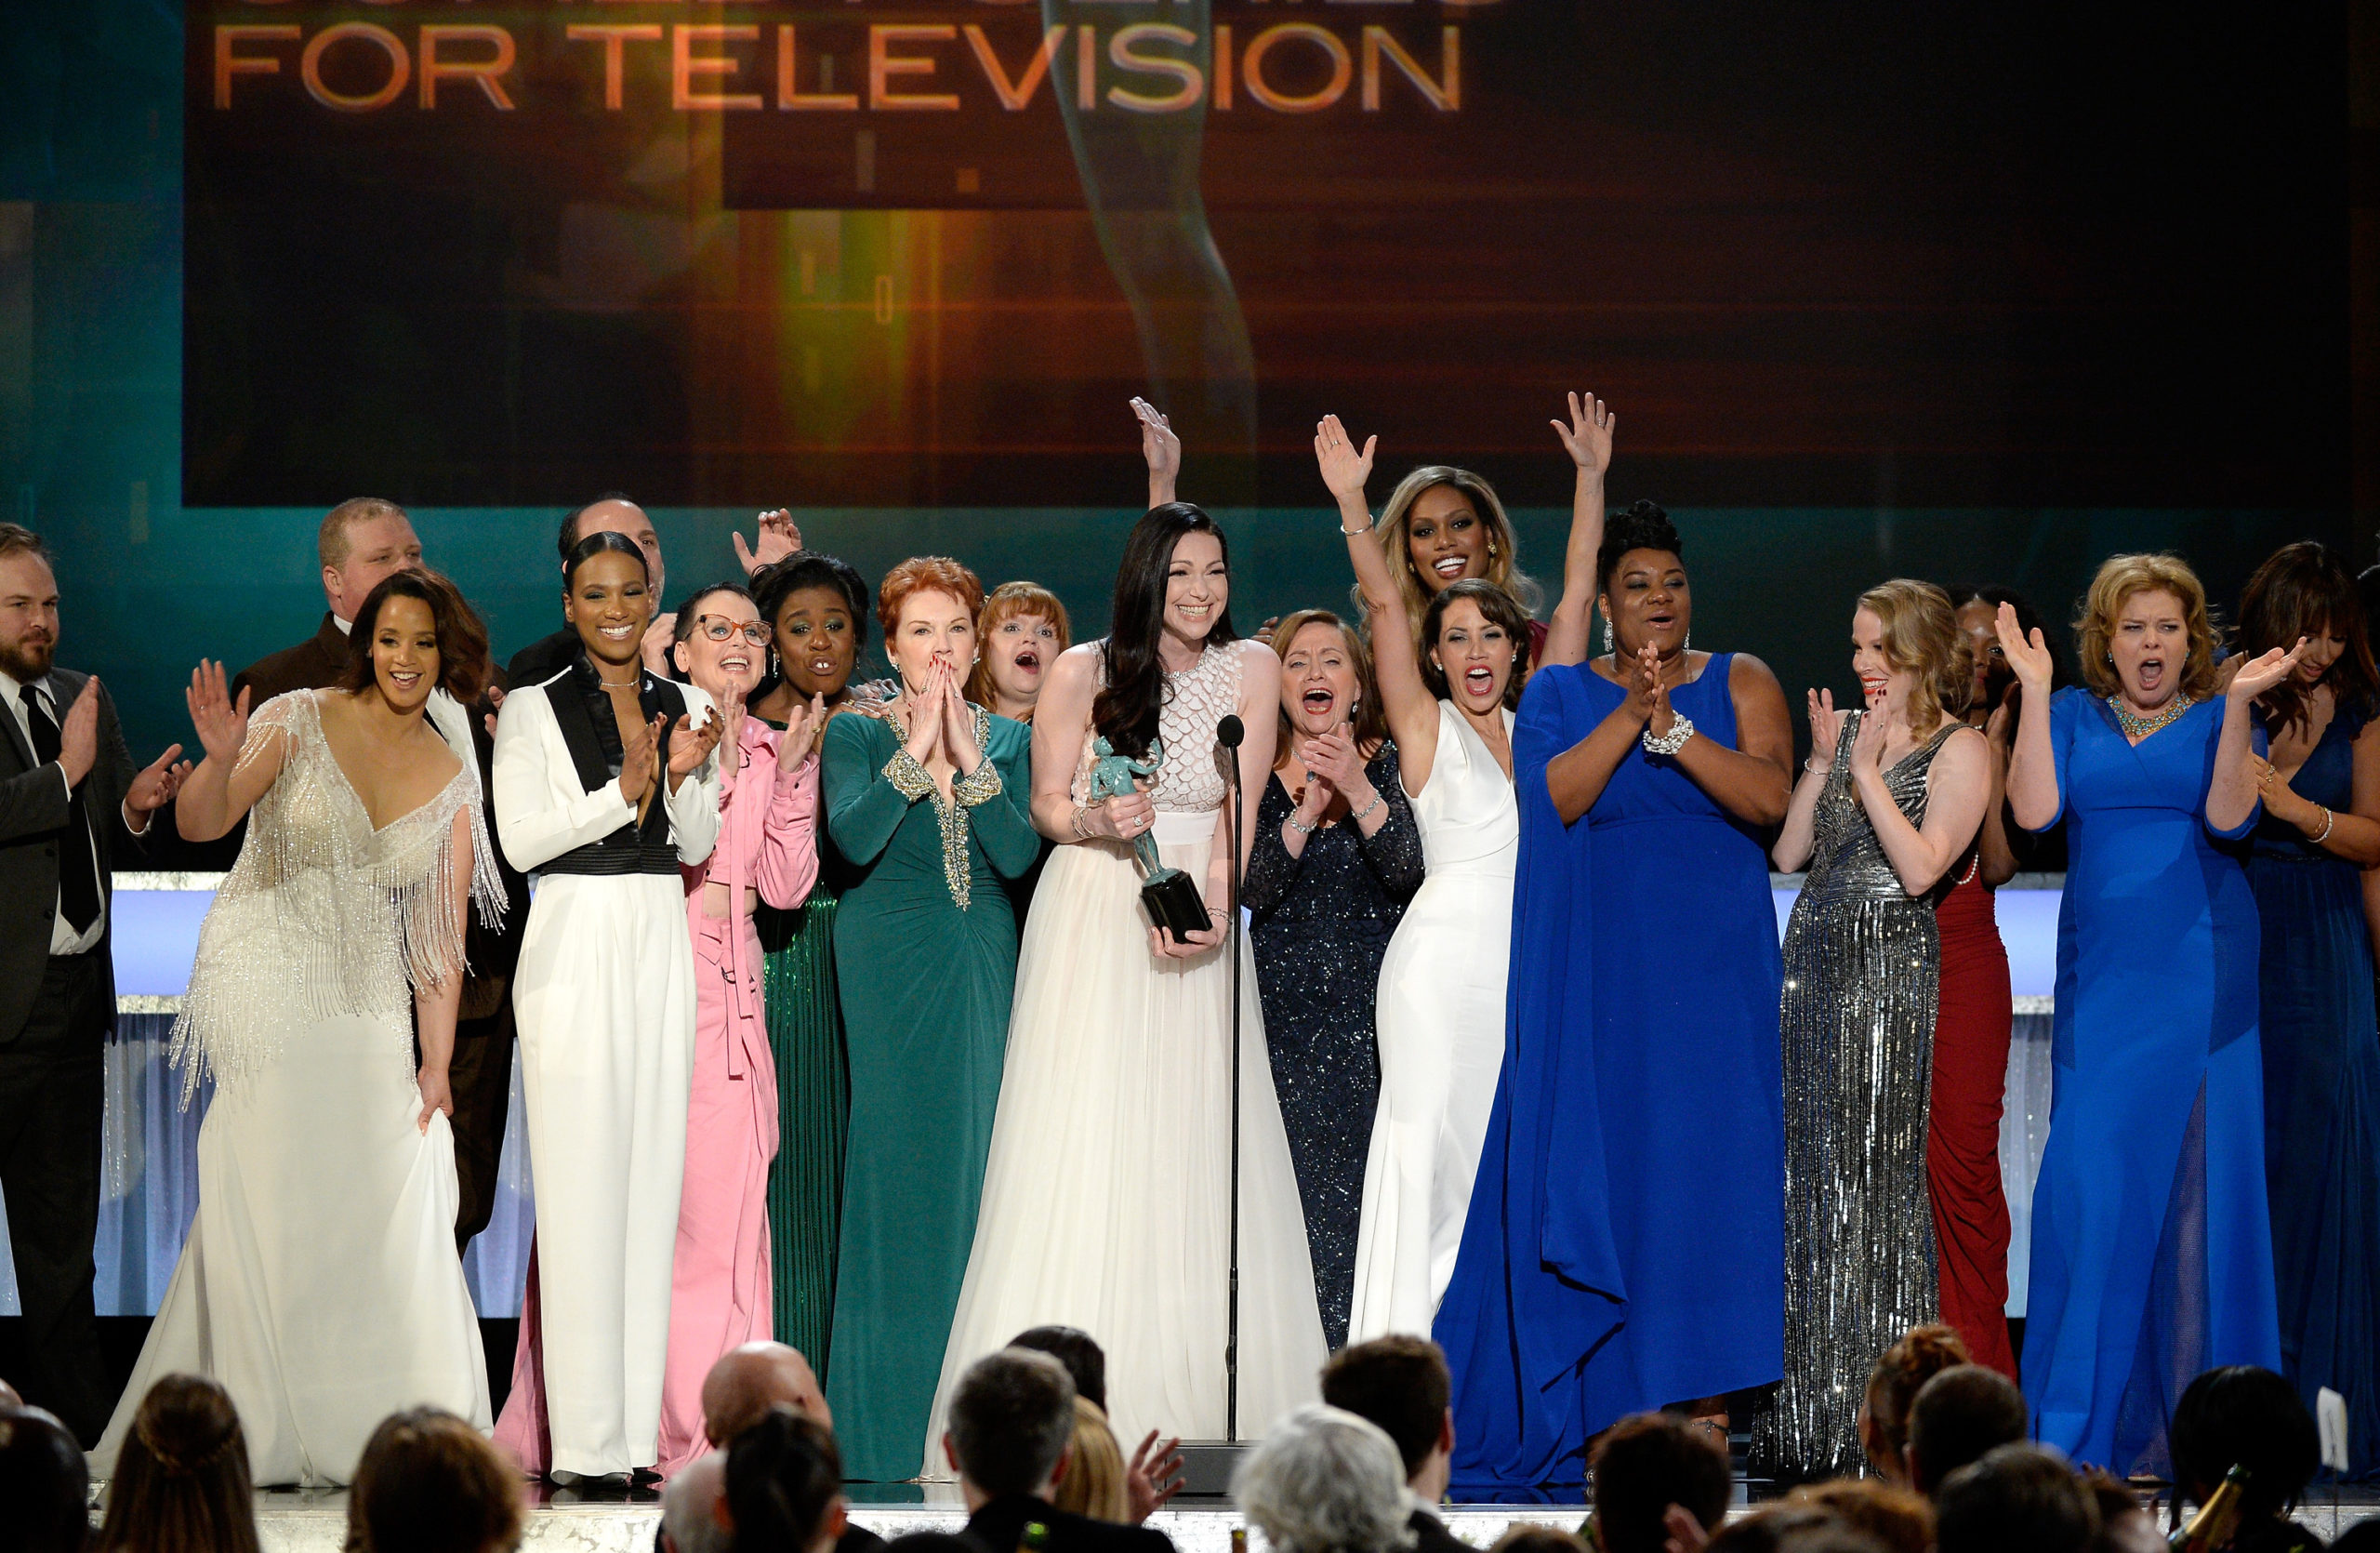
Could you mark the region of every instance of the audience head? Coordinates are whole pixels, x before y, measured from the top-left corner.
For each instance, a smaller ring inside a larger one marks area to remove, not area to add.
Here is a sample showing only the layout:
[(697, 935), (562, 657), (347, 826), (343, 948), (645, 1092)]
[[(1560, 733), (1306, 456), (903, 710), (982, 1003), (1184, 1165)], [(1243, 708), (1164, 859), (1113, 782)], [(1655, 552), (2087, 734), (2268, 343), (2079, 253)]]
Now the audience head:
[(870, 595), (858, 571), (839, 558), (813, 551), (801, 551), (785, 558), (750, 579), (760, 616), (772, 628), (777, 675), (802, 699), (822, 696), (831, 703), (843, 696), (866, 641)]
[(620, 534), (609, 530), (591, 533), (572, 549), (564, 565), (563, 617), (595, 661), (620, 666), (641, 661), (641, 639), (654, 613), (655, 591), (645, 554)]
[(2095, 1496), (2058, 1454), (2041, 1446), (2022, 1441), (1999, 1446), (1945, 1478), (1935, 1498), (1937, 1553), (2005, 1553), (2012, 1548), (2032, 1553), (2089, 1553), (2100, 1530)]
[(1597, 556), (1598, 607), (1607, 626), (1606, 646), (1618, 661), (1634, 657), (1649, 644), (1664, 659), (1683, 651), (1691, 628), (1691, 589), (1683, 563), (1683, 540), (1665, 511), (1650, 500), (1640, 500), (1610, 516)]
[(1871, 1537), (1893, 1553), (1928, 1553), (1935, 1540), (1935, 1515), (1931, 1503), (1907, 1488), (1876, 1480), (1845, 1478), (1797, 1488), (1791, 1496), (1792, 1503), (1811, 1505), (1828, 1510), (1846, 1523)]
[(1236, 1468), (1232, 1493), (1241, 1511), (1280, 1553), (1395, 1553), (1413, 1546), (1405, 1472), (1397, 1446), (1383, 1429), (1349, 1412), (1325, 1404), (1305, 1404), (1282, 1418)]
[(1853, 623), (1854, 664), (1871, 710), (1894, 707), (1919, 738), (1929, 737), (1947, 719), (1964, 719), (1973, 692), (1973, 650), (1958, 628), (1948, 593), (1932, 583), (1897, 577), (1868, 589), (1858, 599)]
[(2380, 696), (2357, 577), (2340, 553), (2318, 542), (2307, 541), (2282, 546), (2252, 575), (2241, 594), (2238, 646), (2243, 657), (2252, 658), (2276, 647), (2287, 651), (2304, 638), (2307, 646), (2293, 673), (2259, 698), (2276, 727), (2304, 717), (2308, 697), (2317, 686), (2328, 683), (2339, 707), (2368, 718)]
[(1967, 639), (1973, 657), (1974, 675), (1969, 707), (1996, 710), (2015, 683), (1997, 636), (1997, 610), (2003, 602), (2015, 610), (2019, 630), (2029, 643), (2038, 630), (2052, 657), (2052, 688), (2064, 686), (2070, 678), (2063, 651), (2039, 611), (2021, 594), (2003, 587), (1956, 588), (1950, 591), (1960, 630)]
[(522, 1543), (524, 1498), (518, 1471), (469, 1423), (438, 1408), (424, 1407), (393, 1414), (379, 1425), (366, 1443), (349, 1492), (347, 1553), (510, 1553)]
[(1321, 1374), (1320, 1391), (1325, 1403), (1368, 1420), (1384, 1431), (1398, 1450), (1403, 1473), (1417, 1493), (1434, 1502), (1442, 1495), (1454, 1440), (1450, 1407), (1451, 1379), (1442, 1348), (1427, 1338), (1408, 1334), (1392, 1334), (1351, 1345), (1331, 1357)]
[(963, 1372), (949, 1405), (945, 1452), (965, 1484), (985, 1497), (1023, 1494), (1046, 1496), (1066, 1456), (1075, 1427), (1075, 1388), (1064, 1366), (1047, 1353), (1008, 1347), (977, 1360)]
[(20, 1394), (4, 1378), (0, 1378), (0, 1413), (22, 1408), (24, 1404)]
[(697, 1456), (668, 1480), (662, 1495), (662, 1553), (730, 1553), (732, 1534), (723, 1511), (726, 1453), (715, 1450)]
[(1527, 676), (1530, 620), (1527, 611), (1508, 593), (1491, 583), (1465, 578), (1449, 585), (1431, 598), (1422, 618), (1422, 676), (1429, 692), (1475, 714), (1517, 707)]
[(1387, 737), (1385, 716), (1368, 650), (1361, 638), (1331, 611), (1306, 608), (1286, 616), (1276, 624), (1269, 642), (1283, 664), (1279, 747), (1286, 759), (1292, 731), (1311, 737), (1330, 732), (1344, 722), (1360, 752), (1373, 750)]
[(1066, 1467), (1051, 1496), (1055, 1507), (1096, 1520), (1122, 1524), (1130, 1520), (1130, 1506), (1123, 1454), (1103, 1410), (1078, 1392), (1074, 1404), (1075, 1419)]
[(2202, 700), (2214, 692), (2216, 679), (2215, 639), (2202, 583), (2186, 562), (2169, 553), (2113, 555), (2099, 567), (2074, 626), (2082, 676), (2093, 693), (2102, 696), (2122, 694), (2143, 710), (2160, 708), (2177, 692)]
[(1578, 1535), (1555, 1526), (1530, 1523), (1510, 1525), (1490, 1546), (1488, 1553), (1585, 1553), (1587, 1545)]
[(337, 504), (324, 516), (317, 535), (323, 588), (330, 612), (339, 620), (355, 622), (364, 599), (394, 572), (422, 566), (423, 550), (403, 507), (378, 498), (354, 498)]
[(2165, 1540), (2159, 1534), (2153, 1519), (2129, 1487), (2102, 1469), (2094, 1468), (2079, 1474), (2079, 1480), (2094, 1502), (2100, 1527), (2094, 1553), (2164, 1553)]
[(789, 1346), (769, 1340), (742, 1344), (717, 1361), (707, 1374), (700, 1394), (707, 1435), (714, 1446), (723, 1447), (776, 1406), (785, 1406), (831, 1430), (832, 1415), (812, 1366), (803, 1355)]
[(10, 1405), (0, 1411), (0, 1518), (13, 1523), (13, 1531), (0, 1533), (0, 1546), (11, 1553), (81, 1553), (89, 1538), (86, 1507), (89, 1481), (85, 1456), (74, 1438), (57, 1418), (43, 1410), (23, 1408), (9, 1390)]
[(1648, 1412), (1621, 1419), (1602, 1436), (1593, 1452), (1593, 1520), (1606, 1553), (1661, 1553), (1669, 1538), (1663, 1523), (1671, 1506), (1682, 1507), (1707, 1532), (1724, 1520), (1732, 1487), (1732, 1468), (1725, 1445), (1706, 1429), (1679, 1415)]
[(244, 1434), (230, 1395), (215, 1381), (190, 1374), (168, 1374), (156, 1382), (139, 1404), (120, 1451), (99, 1545), (110, 1553), (178, 1553), (202, 1547), (211, 1553), (258, 1553), (252, 1480)]
[(983, 655), (964, 687), (965, 697), (998, 713), (1028, 722), (1052, 663), (1072, 644), (1070, 622), (1063, 603), (1048, 590), (1027, 579), (1001, 584), (985, 599), (977, 625), (977, 637)]
[(1917, 1391), (1937, 1373), (1970, 1362), (1969, 1351), (1954, 1329), (1946, 1324), (1933, 1323), (1913, 1328), (1882, 1353), (1869, 1378), (1858, 1414), (1860, 1437), (1870, 1465), (1887, 1480), (1907, 1483), (1907, 1414)]
[(1939, 1486), (1950, 1473), (1980, 1458), (1990, 1450), (2027, 1438), (2028, 1411), (2020, 1390), (2002, 1374), (1981, 1366), (1964, 1363), (1940, 1371), (1919, 1388), (1909, 1409), (1906, 1447), (1911, 1485), (1928, 1497), (1937, 1497)]
[(1517, 568), (1517, 537), (1497, 495), (1484, 477), (1452, 466), (1423, 466), (1411, 471), (1393, 489), (1373, 526), (1405, 607), (1408, 630), (1418, 631), (1428, 602), (1456, 580), (1478, 580), (1496, 586), (1533, 609), (1542, 599), (1537, 584)]
[(416, 566), (389, 574), (360, 602), (350, 630), (350, 649), (339, 686), (355, 694), (374, 689), (391, 709), (408, 711), (425, 703), (431, 688), (443, 689), (466, 707), (476, 699), (491, 676), (488, 638), (484, 623), (449, 579), (435, 572)]
[(60, 631), (59, 593), (51, 555), (37, 534), (16, 524), (0, 522), (0, 670), (23, 683), (42, 678), (51, 670)]
[(1080, 1329), (1061, 1325), (1043, 1325), (1027, 1330), (1012, 1340), (1011, 1347), (1051, 1354), (1066, 1369), (1079, 1397), (1104, 1411), (1107, 1405), (1104, 1351), (1095, 1339)]
[(980, 654), (975, 624), (983, 606), (983, 589), (974, 572), (948, 557), (927, 556), (906, 559), (886, 574), (879, 588), (878, 620), (884, 633), (886, 656), (910, 695), (923, 693), (937, 661), (949, 670), (962, 687), (972, 672)]
[(1767, 1505), (1743, 1519), (1726, 1523), (1705, 1544), (1706, 1553), (1893, 1553), (1887, 1546), (1827, 1507), (1805, 1503)]
[(2245, 1465), (2250, 1475), (2242, 1495), (2244, 1520), (2270, 1520), (2286, 1514), (2320, 1468), (2319, 1431), (2294, 1388), (2281, 1375), (2259, 1367), (2241, 1365), (2208, 1370), (2190, 1382), (2175, 1407), (2169, 1431), (2175, 1478), (2180, 1491), (2202, 1504), (2234, 1466)]
[(780, 1405), (735, 1436), (726, 1453), (725, 1495), (734, 1553), (823, 1553), (842, 1534), (846, 1524), (840, 1456), (832, 1433), (817, 1422)]
[(679, 676), (701, 688), (718, 704), (731, 692), (748, 699), (765, 676), (772, 636), (751, 594), (740, 584), (719, 583), (697, 591), (675, 608), (670, 662)]
[(652, 587), (656, 595), (665, 588), (665, 571), (657, 531), (642, 508), (625, 493), (609, 491), (574, 511), (563, 519), (558, 540), (565, 572), (569, 570), (572, 552), (591, 535), (601, 532), (617, 533), (628, 540), (646, 559)]
[(1118, 753), (1144, 756), (1156, 732), (1166, 683), (1160, 647), (1168, 640), (1189, 650), (1236, 640), (1229, 614), (1230, 582), (1227, 540), (1212, 517), (1193, 503), (1172, 502), (1149, 510), (1129, 534), (1117, 573), (1111, 610), (1111, 629), (1104, 649), (1105, 683), (1094, 697), (1092, 723)]

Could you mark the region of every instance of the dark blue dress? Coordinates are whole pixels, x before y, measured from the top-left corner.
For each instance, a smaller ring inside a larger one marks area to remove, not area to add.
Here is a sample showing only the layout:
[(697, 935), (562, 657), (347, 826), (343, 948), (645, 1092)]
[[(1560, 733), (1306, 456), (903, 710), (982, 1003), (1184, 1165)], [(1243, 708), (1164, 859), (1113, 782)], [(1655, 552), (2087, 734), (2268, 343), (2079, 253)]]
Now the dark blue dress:
[[(1546, 765), (1593, 730), (1621, 699), (1621, 688), (1582, 666), (1542, 669), (1529, 680), (1514, 735), (1522, 834), (1515, 897), (1506, 1061), (1458, 1265), (1435, 1326), (1455, 1373), (1455, 1488), (1462, 1496), (1530, 1495), (1580, 1484), (1587, 1440), (1622, 1414), (1773, 1381), (1782, 1372), (1783, 1227), (1778, 939), (1763, 844), (1669, 760), (1632, 749), (1580, 823), (1564, 826), (1545, 790)], [(1732, 747), (1731, 655), (1717, 655), (1672, 700), (1701, 734)]]
[(2079, 1462), (2126, 1473), (2166, 1468), (2165, 1425), (2184, 1386), (2209, 1366), (2280, 1363), (2266, 1181), (2257, 971), (2260, 944), (2256, 906), (2241, 856), (2251, 822), (2218, 836), (2203, 817), (2225, 704), (2217, 697), (2132, 747), (2101, 697), (2069, 687), (2051, 702), (2052, 742), (2070, 860), (2059, 923), (2051, 1127), (2036, 1186), (2028, 1318), (2021, 1371), (2037, 1436)]
[[(2261, 1036), (2265, 1091), (2266, 1152), (2283, 1372), (2298, 1387), (2310, 1413), (2322, 1386), (2339, 1391), (2347, 1400), (2352, 1472), (2369, 1476), (2380, 1459), (2380, 1042), (2375, 1028), (2373, 959), (2356, 866), (2312, 844), (2294, 826), (2266, 817), (2256, 829), (2248, 869), (2263, 928)], [(2365, 720), (2341, 709), (2289, 784), (2299, 796), (2344, 814), (2352, 806), (2352, 746)]]

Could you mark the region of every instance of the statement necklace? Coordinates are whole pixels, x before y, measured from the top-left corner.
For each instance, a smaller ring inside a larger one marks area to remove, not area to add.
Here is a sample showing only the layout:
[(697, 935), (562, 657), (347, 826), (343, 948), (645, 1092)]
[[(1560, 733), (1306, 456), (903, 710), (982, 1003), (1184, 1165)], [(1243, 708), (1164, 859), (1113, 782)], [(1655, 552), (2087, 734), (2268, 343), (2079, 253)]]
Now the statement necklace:
[(2127, 708), (2120, 693), (2105, 697), (2128, 740), (2135, 743), (2173, 723), (2196, 703), (2188, 694), (2177, 694), (2160, 710), (2145, 717), (2135, 714)]

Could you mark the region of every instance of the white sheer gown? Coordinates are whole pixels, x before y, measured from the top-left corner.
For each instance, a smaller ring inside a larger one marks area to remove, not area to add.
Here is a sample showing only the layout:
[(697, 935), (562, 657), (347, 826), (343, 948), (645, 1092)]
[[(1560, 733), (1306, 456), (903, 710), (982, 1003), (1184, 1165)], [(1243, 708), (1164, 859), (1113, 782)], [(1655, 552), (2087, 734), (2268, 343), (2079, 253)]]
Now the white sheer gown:
[[(1220, 949), (1187, 962), (1153, 956), (1129, 846), (1094, 841), (1056, 847), (1044, 869), (1022, 937), (1014, 1005), (977, 1228), (923, 1450), (926, 1477), (948, 1476), (940, 1441), (955, 1381), (970, 1362), (1034, 1325), (1062, 1323), (1086, 1330), (1106, 1349), (1110, 1414), (1119, 1441), (1136, 1442), (1150, 1427), (1187, 1438), (1222, 1438), (1225, 1429), (1231, 1104), (1230, 965)], [(1260, 1438), (1276, 1417), (1316, 1396), (1326, 1354), (1296, 1182), (1270, 1072), (1253, 966), (1241, 934), (1242, 1157), (1238, 1427), (1244, 1438)], [(1159, 724), (1166, 756), (1152, 794), (1161, 858), (1203, 883), (1226, 786), (1214, 738), (1219, 718), (1236, 710), (1242, 648), (1211, 645), (1194, 667), (1176, 676)], [(1087, 735), (1077, 790), (1088, 777), (1091, 736)]]
[(173, 1372), (204, 1374), (227, 1387), (241, 1417), (255, 1482), (315, 1486), (348, 1482), (371, 1431), (390, 1411), (431, 1403), (489, 1428), (489, 1393), (478, 1321), (453, 1240), (458, 1195), (451, 1130), (443, 1115), (419, 1131), (411, 1015), (413, 983), (460, 972), (463, 926), (454, 912), (454, 817), (468, 814), (472, 845), (470, 893), (487, 920), (504, 900), (482, 817), (479, 771), (466, 742), (456, 776), (429, 803), (377, 830), (324, 739), (315, 691), (274, 697), (253, 714), (243, 763), (280, 747), (281, 773), (253, 810), (244, 848), (205, 918), (172, 1051), (192, 1095), (204, 1072), (216, 1085), (198, 1139), (200, 1202), (182, 1254), (129, 1384), (91, 1462), (95, 1477), (110, 1477), (137, 1408), (155, 1379)]
[[(1427, 783), (1412, 800), (1427, 875), (1394, 934), (1382, 965), (1376, 1015), (1382, 1088), (1366, 1169), (1349, 1334), (1353, 1342), (1398, 1332), (1426, 1335), (1453, 1273), (1505, 1049), (1505, 1004), (1519, 830), (1515, 789), (1480, 736), (1448, 702), (1441, 701), (1435, 753)], [(1503, 712), (1508, 745), (1514, 719)]]

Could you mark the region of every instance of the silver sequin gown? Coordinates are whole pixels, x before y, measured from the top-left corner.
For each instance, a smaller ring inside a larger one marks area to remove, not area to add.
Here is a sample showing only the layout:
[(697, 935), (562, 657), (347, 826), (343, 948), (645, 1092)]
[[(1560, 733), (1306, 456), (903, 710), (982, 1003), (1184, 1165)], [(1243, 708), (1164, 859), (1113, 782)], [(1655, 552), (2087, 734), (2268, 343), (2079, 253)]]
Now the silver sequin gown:
[[(1931, 896), (1911, 897), (1893, 870), (1850, 783), (1850, 752), (1861, 712), (1844, 716), (1831, 769), (1814, 816), (1814, 851), (1784, 941), (1780, 1033), (1785, 1101), (1785, 1374), (1772, 1408), (1755, 1419), (1751, 1453), (1752, 1474), (1796, 1480), (1858, 1473), (1865, 1462), (1856, 1418), (1874, 1359), (1911, 1327), (1939, 1319), (1924, 1148), (1940, 952)], [(1957, 725), (1948, 724), (1885, 773), (1886, 787), (1912, 825), (1924, 823), (1930, 763)]]

